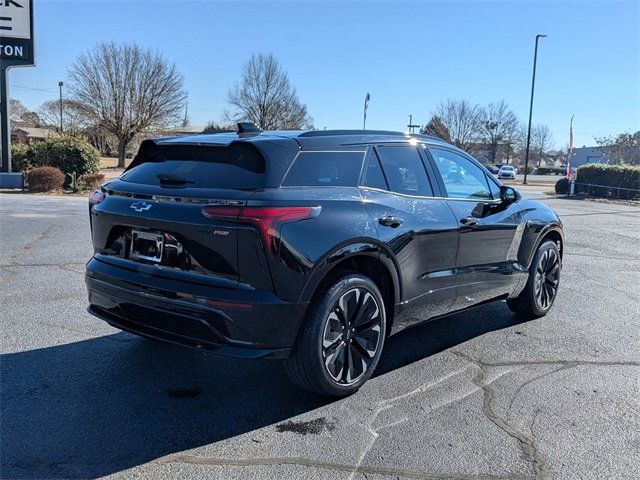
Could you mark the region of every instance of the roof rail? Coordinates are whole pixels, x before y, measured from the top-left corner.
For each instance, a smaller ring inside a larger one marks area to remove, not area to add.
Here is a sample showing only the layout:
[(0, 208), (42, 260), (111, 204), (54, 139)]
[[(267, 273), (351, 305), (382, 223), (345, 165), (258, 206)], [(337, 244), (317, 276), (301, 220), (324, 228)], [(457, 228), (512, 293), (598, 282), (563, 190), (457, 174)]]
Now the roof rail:
[(318, 137), (327, 136), (350, 135), (374, 135), (397, 136), (405, 136), (410, 135), (404, 133), (395, 131), (373, 130), (359, 130), (356, 129), (352, 130), (313, 130), (305, 132), (299, 135), (301, 137)]

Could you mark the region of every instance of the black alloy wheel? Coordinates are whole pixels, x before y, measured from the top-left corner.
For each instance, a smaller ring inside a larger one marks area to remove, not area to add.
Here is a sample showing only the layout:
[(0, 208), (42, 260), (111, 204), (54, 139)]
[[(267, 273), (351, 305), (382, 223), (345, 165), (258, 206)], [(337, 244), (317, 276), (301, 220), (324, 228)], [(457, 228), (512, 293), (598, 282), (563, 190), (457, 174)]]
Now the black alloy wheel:
[(332, 282), (319, 289), (311, 303), (304, 324), (285, 364), (287, 372), (292, 381), (302, 388), (321, 395), (340, 397), (354, 393), (371, 377), (378, 363), (383, 349), (386, 330), (386, 313), (384, 299), (376, 283), (367, 276), (357, 273), (344, 273), (342, 277), (338, 277)]
[(323, 339), (323, 358), (326, 369), (335, 382), (346, 385), (350, 385), (358, 381), (365, 373), (371, 365), (381, 343), (382, 329), (381, 309), (373, 295), (363, 287), (357, 287), (346, 292), (340, 297), (329, 314), (325, 325)]

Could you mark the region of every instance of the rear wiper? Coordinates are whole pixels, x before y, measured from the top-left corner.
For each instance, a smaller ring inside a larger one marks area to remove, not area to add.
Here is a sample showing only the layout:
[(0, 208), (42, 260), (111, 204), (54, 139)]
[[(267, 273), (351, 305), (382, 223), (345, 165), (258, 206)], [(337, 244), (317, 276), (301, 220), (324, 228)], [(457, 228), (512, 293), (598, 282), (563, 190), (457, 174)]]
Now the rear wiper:
[(165, 173), (161, 173), (156, 175), (159, 180), (161, 184), (170, 185), (174, 185), (191, 184), (195, 183), (195, 182), (173, 174)]

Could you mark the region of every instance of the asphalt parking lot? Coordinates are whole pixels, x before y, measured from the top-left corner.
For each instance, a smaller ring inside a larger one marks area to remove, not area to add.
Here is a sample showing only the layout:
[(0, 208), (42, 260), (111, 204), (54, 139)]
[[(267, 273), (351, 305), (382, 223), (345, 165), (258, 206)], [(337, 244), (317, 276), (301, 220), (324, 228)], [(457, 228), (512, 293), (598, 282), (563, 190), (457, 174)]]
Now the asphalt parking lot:
[(148, 341), (113, 329), (85, 312), (84, 264), (91, 254), (86, 199), (0, 194), (1, 406), (1, 478), (199, 478), (278, 478), (367, 479), (639, 478), (640, 464), (640, 207), (549, 197), (531, 186), (524, 195), (540, 198), (557, 210), (565, 223), (567, 244), (559, 297), (547, 318), (523, 323), (501, 302), (418, 326), (389, 339), (377, 374), (356, 395), (336, 401), (313, 397), (291, 386), (277, 362), (227, 359)]

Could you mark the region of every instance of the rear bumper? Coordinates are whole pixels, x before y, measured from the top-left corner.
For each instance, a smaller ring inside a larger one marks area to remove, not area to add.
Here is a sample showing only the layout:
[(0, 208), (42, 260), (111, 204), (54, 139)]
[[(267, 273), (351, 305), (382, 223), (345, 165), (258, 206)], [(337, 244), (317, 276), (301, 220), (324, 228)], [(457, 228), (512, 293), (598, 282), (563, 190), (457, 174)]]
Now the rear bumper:
[(86, 280), (90, 305), (87, 311), (115, 327), (132, 333), (223, 355), (248, 358), (287, 358), (295, 340), (307, 308), (307, 303), (291, 303), (283, 301), (270, 292), (239, 288), (233, 289), (212, 287), (187, 280), (190, 276), (185, 274), (185, 281), (154, 275), (152, 270), (141, 271), (136, 268), (124, 268), (94, 258), (87, 263)]

